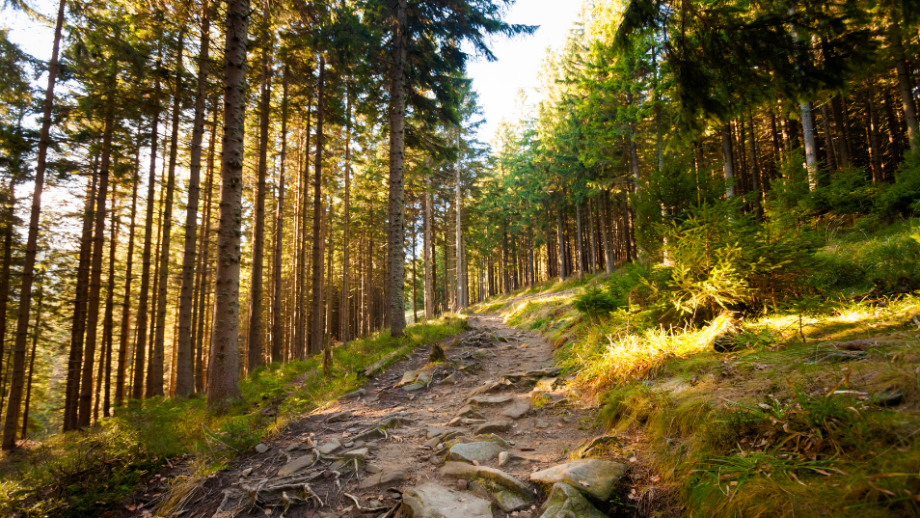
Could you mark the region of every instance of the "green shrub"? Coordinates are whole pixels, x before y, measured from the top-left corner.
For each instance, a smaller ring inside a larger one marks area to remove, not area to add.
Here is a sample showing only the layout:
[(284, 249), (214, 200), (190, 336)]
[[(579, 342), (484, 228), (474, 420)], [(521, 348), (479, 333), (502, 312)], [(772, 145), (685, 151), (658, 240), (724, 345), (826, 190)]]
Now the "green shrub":
[(894, 218), (916, 214), (920, 214), (920, 151), (911, 151), (906, 156), (895, 175), (895, 183), (879, 193), (876, 198), (877, 212), (882, 216), (888, 218)]
[(612, 294), (597, 287), (597, 285), (589, 288), (582, 294), (574, 297), (573, 304), (576, 310), (595, 321), (599, 320), (601, 316), (603, 316), (619, 308), (627, 306), (625, 301), (612, 295)]

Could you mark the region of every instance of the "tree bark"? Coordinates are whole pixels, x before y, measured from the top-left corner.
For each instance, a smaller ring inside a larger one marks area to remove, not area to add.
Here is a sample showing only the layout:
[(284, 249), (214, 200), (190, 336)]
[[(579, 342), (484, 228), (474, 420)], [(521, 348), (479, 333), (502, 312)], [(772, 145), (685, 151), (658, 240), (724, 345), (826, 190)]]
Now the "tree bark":
[(387, 274), (387, 307), (389, 311), (391, 336), (400, 337), (404, 335), (405, 322), (404, 305), (404, 263), (405, 259), (404, 240), (405, 229), (404, 200), (404, 169), (406, 86), (407, 33), (408, 29), (407, 16), (407, 0), (396, 0), (391, 3), (392, 14), (395, 22), (389, 76), (390, 83), (389, 88), (390, 99), (388, 108), (389, 126), (389, 176)]
[(912, 83), (905, 56), (902, 40), (902, 32), (899, 23), (893, 19), (890, 23), (890, 32), (891, 44), (897, 72), (899, 91), (901, 97), (911, 150), (914, 151), (920, 148), (920, 130), (918, 124), (916, 110), (912, 93)]
[(78, 427), (82, 428), (90, 425), (90, 419), (93, 390), (93, 373), (97, 336), (96, 332), (99, 316), (102, 261), (109, 173), (111, 158), (111, 146), (114, 129), (115, 91), (116, 77), (113, 76), (110, 81), (106, 110), (106, 114), (96, 207), (93, 237), (93, 245), (87, 314), (87, 329), (78, 412)]
[(850, 166), (849, 133), (848, 129), (844, 121), (843, 111), (841, 97), (836, 94), (831, 100), (832, 111), (838, 144), (836, 148), (838, 152), (839, 164), (840, 168), (847, 168)]
[(118, 362), (116, 377), (116, 384), (115, 405), (119, 407), (124, 405), (128, 352), (129, 326), (131, 311), (131, 287), (133, 279), (133, 265), (134, 243), (136, 228), (137, 196), (139, 180), (140, 139), (138, 139), (136, 162), (132, 185), (132, 198), (128, 245), (128, 249), (126, 254), (125, 281), (121, 319), (121, 329)]
[(35, 326), (33, 331), (31, 352), (24, 407), (22, 427), (20, 439), (24, 441), (27, 437), (29, 415), (31, 400), (31, 394), (34, 375), (34, 368), (37, 346), (41, 332), (43, 303), (44, 299), (43, 291), (44, 285), (40, 284), (38, 288)]
[(195, 351), (197, 356), (196, 361), (195, 384), (196, 392), (203, 393), (205, 388), (204, 346), (205, 322), (210, 314), (206, 312), (209, 289), (211, 285), (210, 280), (211, 269), (210, 264), (210, 246), (213, 179), (216, 138), (216, 133), (218, 129), (218, 117), (220, 110), (215, 99), (215, 104), (210, 139), (208, 157), (206, 187), (205, 211), (202, 219), (201, 252), (201, 269), (201, 280), (199, 293), (197, 330)]
[(731, 130), (730, 124), (727, 123), (723, 125), (721, 132), (721, 143), (723, 163), (723, 172), (726, 185), (726, 196), (730, 199), (735, 196), (735, 192), (733, 164), (733, 156)]
[(268, 2), (263, 2), (264, 15), (263, 40), (261, 59), (261, 87), (259, 161), (256, 187), (254, 195), (255, 201), (252, 252), (248, 341), (247, 372), (251, 373), (263, 364), (263, 331), (262, 327), (263, 309), (263, 275), (265, 200), (270, 109), (272, 65), (270, 54), (271, 48), (269, 29)]
[[(455, 269), (456, 277), (457, 307), (458, 311), (464, 307), (464, 287), (462, 271), (462, 212), (461, 191), (460, 164), (459, 157), (456, 166), (456, 188), (455, 197), (456, 219), (456, 237), (455, 256), (456, 267)], [(458, 126), (457, 133), (458, 156), (459, 155), (460, 139), (460, 132)]]
[(184, 245), (179, 302), (179, 312), (175, 395), (179, 397), (188, 397), (195, 391), (194, 372), (193, 327), (192, 311), (193, 313), (197, 235), (197, 222), (199, 209), (201, 160), (207, 92), (208, 87), (210, 32), (209, 0), (202, 0), (201, 13), (201, 29), (197, 84), (190, 158), (190, 172), (185, 227)]
[(240, 235), (241, 230), (245, 111), (245, 91), (249, 6), (249, 0), (229, 0), (226, 7), (227, 13), (223, 79), (224, 89), (224, 123), (221, 159), (221, 181), (220, 220), (218, 238), (212, 341), (208, 365), (207, 386), (209, 408), (221, 411), (240, 397), (238, 347), (239, 315)]
[(431, 161), (430, 157), (426, 157), (426, 163), (427, 169), (425, 177), (425, 189), (423, 197), (424, 206), (423, 221), (423, 247), (424, 269), (424, 294), (425, 314), (426, 320), (430, 320), (434, 318), (435, 310), (435, 298), (434, 289), (435, 283), (434, 279), (433, 262), (435, 258), (432, 227), (432, 207), (431, 176), (430, 171)]
[(324, 243), (321, 224), (323, 215), (322, 198), (322, 172), (324, 103), (325, 60), (321, 55), (319, 63), (319, 69), (317, 97), (317, 121), (316, 154), (314, 169), (314, 197), (313, 204), (314, 218), (313, 222), (312, 275), (312, 294), (309, 355), (315, 355), (321, 351), (323, 344), (324, 321), (323, 316), (323, 247)]
[(34, 177), (34, 187), (25, 259), (23, 268), (17, 324), (17, 332), (12, 355), (13, 366), (7, 411), (1, 448), (7, 451), (15, 447), (16, 431), (22, 399), (25, 353), (30, 316), (31, 292), (33, 280), (37, 241), (41, 209), (41, 195), (43, 190), (47, 151), (50, 141), (51, 114), (54, 101), (54, 88), (58, 71), (58, 57), (66, 4), (64, 0), (60, 0), (51, 58), (48, 68), (48, 80), (43, 107), (43, 116)]
[(558, 252), (557, 256), (558, 262), (558, 276), (560, 281), (564, 281), (566, 277), (565, 258), (565, 250), (564, 246), (565, 242), (563, 232), (562, 209), (557, 206), (556, 213), (557, 240)]
[[(155, 192), (156, 184), (156, 162), (159, 137), (158, 130), (160, 106), (159, 99), (161, 86), (157, 72), (153, 98), (154, 108), (151, 126), (150, 161), (147, 190), (147, 200), (145, 218), (145, 238), (143, 251), (141, 283), (138, 300), (137, 319), (135, 332), (136, 338), (135, 355), (132, 388), (132, 398), (141, 400), (144, 396), (144, 384), (146, 361), (148, 314), (148, 303), (150, 287), (151, 252), (154, 229), (153, 221), (156, 204)], [(159, 71), (161, 67), (161, 62), (159, 58), (155, 70)]]
[(351, 101), (350, 92), (346, 85), (346, 122), (344, 180), (343, 211), (343, 239), (342, 282), (340, 310), (340, 338), (344, 346), (350, 341), (350, 309), (349, 305), (350, 297), (350, 258), (349, 254), (350, 240), (350, 177), (351, 157), (350, 153), (351, 137)]
[(116, 253), (120, 221), (118, 213), (116, 190), (114, 185), (112, 194), (113, 202), (112, 225), (110, 237), (109, 265), (107, 290), (103, 329), (104, 356), (105, 368), (103, 398), (103, 417), (110, 417), (111, 397), (110, 383), (111, 379), (111, 364), (113, 344), (114, 310), (115, 275)]
[(178, 132), (180, 121), (183, 66), (182, 62), (184, 49), (184, 30), (179, 35), (175, 78), (170, 150), (162, 228), (162, 240), (160, 248), (160, 263), (158, 271), (158, 291), (156, 307), (155, 334), (151, 359), (148, 373), (146, 390), (148, 397), (164, 395), (165, 339), (169, 277), (169, 267), (171, 240), (173, 197), (175, 185), (175, 174), (178, 151)]
[(273, 318), (271, 356), (273, 362), (283, 362), (282, 309), (282, 284), (281, 280), (283, 227), (285, 186), (285, 172), (287, 144), (288, 92), (287, 71), (285, 70), (282, 82), (283, 91), (282, 108), (281, 151), (278, 196), (275, 227), (276, 233), (274, 238), (275, 248), (273, 256), (274, 266), (274, 289), (272, 314)]
[(758, 221), (762, 221), (764, 216), (762, 201), (762, 195), (759, 166), (758, 162), (756, 136), (753, 116), (749, 114), (748, 121), (750, 132), (749, 152), (750, 170), (750, 174), (752, 181), (752, 190), (755, 196), (754, 202), (755, 206), (755, 213)]

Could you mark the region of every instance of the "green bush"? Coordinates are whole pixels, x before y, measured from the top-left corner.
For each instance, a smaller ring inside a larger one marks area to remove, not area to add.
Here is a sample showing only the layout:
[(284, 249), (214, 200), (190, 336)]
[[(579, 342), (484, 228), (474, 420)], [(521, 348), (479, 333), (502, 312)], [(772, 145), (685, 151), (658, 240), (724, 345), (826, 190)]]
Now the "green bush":
[(626, 306), (625, 301), (612, 295), (612, 294), (597, 287), (597, 285), (589, 288), (582, 294), (574, 297), (573, 306), (581, 313), (596, 321), (601, 317), (615, 310)]
[(891, 218), (920, 214), (920, 151), (911, 151), (906, 156), (895, 175), (896, 182), (878, 194), (876, 198), (877, 211), (882, 217)]

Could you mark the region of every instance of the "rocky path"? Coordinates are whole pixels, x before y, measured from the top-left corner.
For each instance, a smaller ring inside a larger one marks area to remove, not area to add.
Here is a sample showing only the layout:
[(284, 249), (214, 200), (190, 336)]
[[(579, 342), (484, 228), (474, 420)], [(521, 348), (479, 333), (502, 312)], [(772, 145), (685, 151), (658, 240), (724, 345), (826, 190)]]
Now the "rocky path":
[[(596, 433), (593, 412), (574, 406), (552, 359), (552, 347), (538, 335), (506, 327), (497, 315), (470, 316), (471, 330), (438, 346), (421, 349), (374, 379), (358, 391), (294, 425), (275, 442), (259, 445), (258, 452), (237, 460), (231, 468), (211, 478), (171, 516), (224, 518), (250, 516), (377, 518), (415, 517), (473, 518), (602, 517), (608, 514), (615, 484), (627, 469), (623, 464), (598, 459), (577, 460)], [(446, 357), (436, 361), (442, 347)]]

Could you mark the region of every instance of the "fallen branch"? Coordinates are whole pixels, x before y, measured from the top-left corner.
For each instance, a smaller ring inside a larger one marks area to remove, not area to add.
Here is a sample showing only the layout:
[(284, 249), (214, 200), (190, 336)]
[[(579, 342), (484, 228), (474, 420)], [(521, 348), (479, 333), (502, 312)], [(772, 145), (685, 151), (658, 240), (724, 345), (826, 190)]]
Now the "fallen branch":
[(358, 511), (364, 513), (374, 513), (386, 510), (390, 509), (386, 506), (378, 507), (363, 507), (359, 502), (358, 498), (348, 493), (342, 493), (347, 497), (354, 501)]

